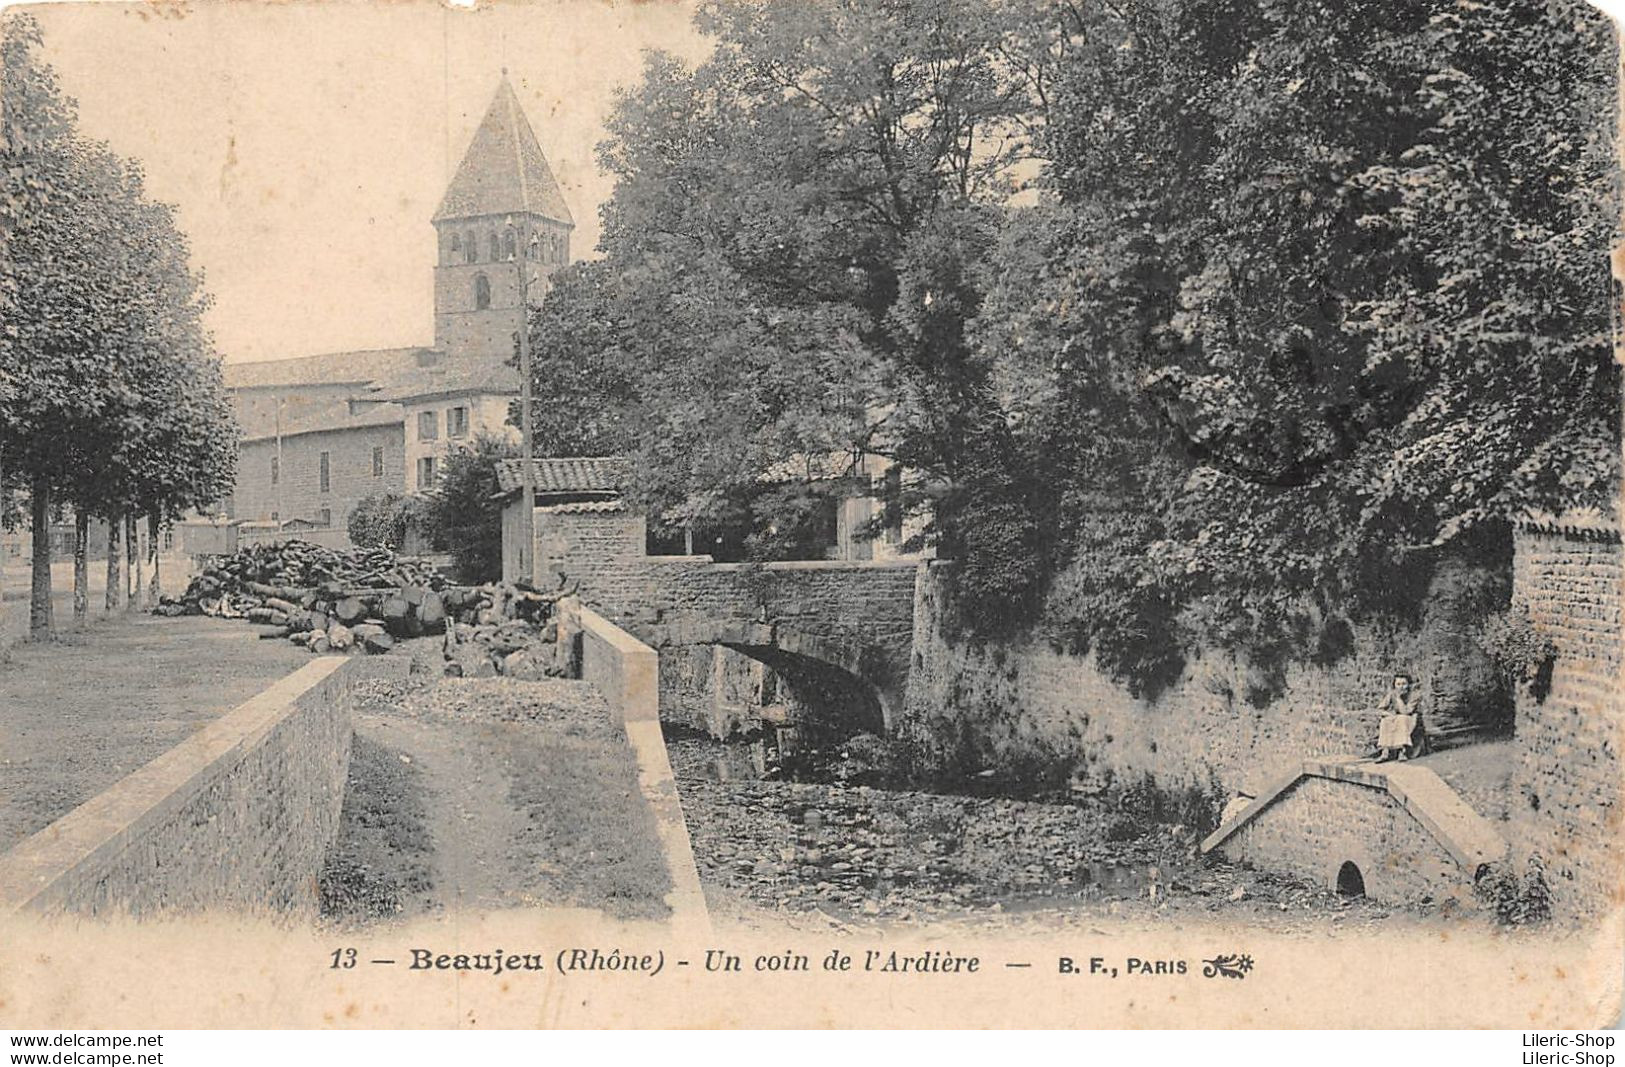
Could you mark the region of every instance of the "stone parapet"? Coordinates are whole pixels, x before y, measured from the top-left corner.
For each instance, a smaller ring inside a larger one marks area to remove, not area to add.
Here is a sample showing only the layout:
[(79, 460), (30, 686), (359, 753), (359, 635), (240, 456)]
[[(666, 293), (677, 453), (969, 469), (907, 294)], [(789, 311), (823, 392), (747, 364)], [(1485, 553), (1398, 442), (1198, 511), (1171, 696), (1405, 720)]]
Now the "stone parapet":
[(357, 679), (401, 672), (408, 663), (383, 665), (384, 657), (322, 657), (311, 662), (0, 856), (0, 912), (148, 915), (218, 908), (257, 913), (313, 913), (317, 907), (316, 878), (338, 827), (350, 751), (352, 687)]
[(1219, 851), (1232, 859), (1265, 869), (1285, 871), (1335, 889), (1348, 864), (1354, 864), (1366, 895), (1395, 903), (1438, 898), (1471, 885), (1481, 870), (1505, 857), (1509, 846), (1495, 826), (1474, 811), (1432, 771), (1413, 762), (1378, 764), (1365, 759), (1309, 759), (1278, 777), (1244, 809), (1202, 842), (1202, 852)]
[(579, 630), (581, 641), (581, 677), (598, 689), (622, 723), (637, 764), (640, 791), (654, 815), (657, 832), (673, 887), (666, 900), (675, 918), (689, 932), (709, 930), (709, 919), (674, 774), (669, 760), (658, 715), (659, 654), (594, 611), (568, 599), (561, 604), (561, 626), (566, 631)]

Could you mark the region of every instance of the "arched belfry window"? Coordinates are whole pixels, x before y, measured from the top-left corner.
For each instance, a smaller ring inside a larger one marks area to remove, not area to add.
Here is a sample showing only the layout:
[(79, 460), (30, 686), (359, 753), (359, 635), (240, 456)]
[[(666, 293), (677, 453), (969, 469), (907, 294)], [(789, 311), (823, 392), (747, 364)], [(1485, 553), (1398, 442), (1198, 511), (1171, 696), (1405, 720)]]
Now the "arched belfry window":
[(473, 233), (470, 231), (465, 233), (464, 240), (466, 262), (473, 263), (477, 261), (477, 242)]
[(449, 240), (447, 260), (450, 261), (454, 260), (456, 255), (461, 249), (461, 244), (459, 235), (454, 231), (450, 236)]
[(490, 261), (495, 262), (500, 261), (501, 255), (498, 236), (494, 233), (489, 234), (489, 243)]
[(503, 255), (505, 259), (514, 259), (516, 250), (516, 239), (515, 234), (511, 232), (506, 232), (503, 238)]
[(474, 298), (476, 310), (483, 310), (489, 308), (491, 303), (491, 292), (489, 279), (482, 273), (476, 275), (474, 281)]

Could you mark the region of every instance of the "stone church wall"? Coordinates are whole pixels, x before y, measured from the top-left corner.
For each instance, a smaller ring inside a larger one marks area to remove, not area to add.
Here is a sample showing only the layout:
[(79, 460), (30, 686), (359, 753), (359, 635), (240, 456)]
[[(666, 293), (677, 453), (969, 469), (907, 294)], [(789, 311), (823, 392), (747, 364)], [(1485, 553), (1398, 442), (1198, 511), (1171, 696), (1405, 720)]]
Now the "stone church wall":
[[(239, 458), (239, 474), (233, 500), (234, 519), (269, 519), (277, 512), (281, 520), (306, 519), (318, 522), (326, 508), (333, 528), (343, 532), (349, 514), (364, 497), (385, 492), (402, 493), (405, 475), (403, 427), (398, 423), (358, 428), (304, 433), (283, 438), (277, 485), (272, 482), (271, 471), (277, 448), (274, 438), (242, 442)], [(329, 454), (328, 490), (321, 489), (321, 453)], [(383, 473), (374, 475), (374, 448), (383, 448)]]

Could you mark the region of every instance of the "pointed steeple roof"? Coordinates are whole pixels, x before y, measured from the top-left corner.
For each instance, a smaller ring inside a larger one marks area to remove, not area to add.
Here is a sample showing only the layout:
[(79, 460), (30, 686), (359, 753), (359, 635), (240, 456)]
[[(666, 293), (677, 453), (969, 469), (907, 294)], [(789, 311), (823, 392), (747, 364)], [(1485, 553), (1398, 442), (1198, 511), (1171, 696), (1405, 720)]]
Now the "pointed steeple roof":
[(433, 220), (472, 216), (530, 212), (573, 226), (573, 219), (505, 71), (499, 87), (464, 156)]

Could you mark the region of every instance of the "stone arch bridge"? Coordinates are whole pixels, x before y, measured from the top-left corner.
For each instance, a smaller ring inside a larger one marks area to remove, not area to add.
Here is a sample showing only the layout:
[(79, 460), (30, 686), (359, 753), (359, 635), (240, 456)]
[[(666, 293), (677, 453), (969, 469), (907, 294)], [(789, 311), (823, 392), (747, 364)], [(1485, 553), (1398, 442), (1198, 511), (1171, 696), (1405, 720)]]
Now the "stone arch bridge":
[(578, 556), (569, 570), (582, 601), (659, 652), (661, 719), (697, 726), (720, 736), (796, 708), (798, 714), (841, 717), (846, 728), (884, 734), (892, 729), (903, 705), (912, 656), (917, 561), (825, 561), (719, 564), (707, 556), (611, 556), (588, 561)]

